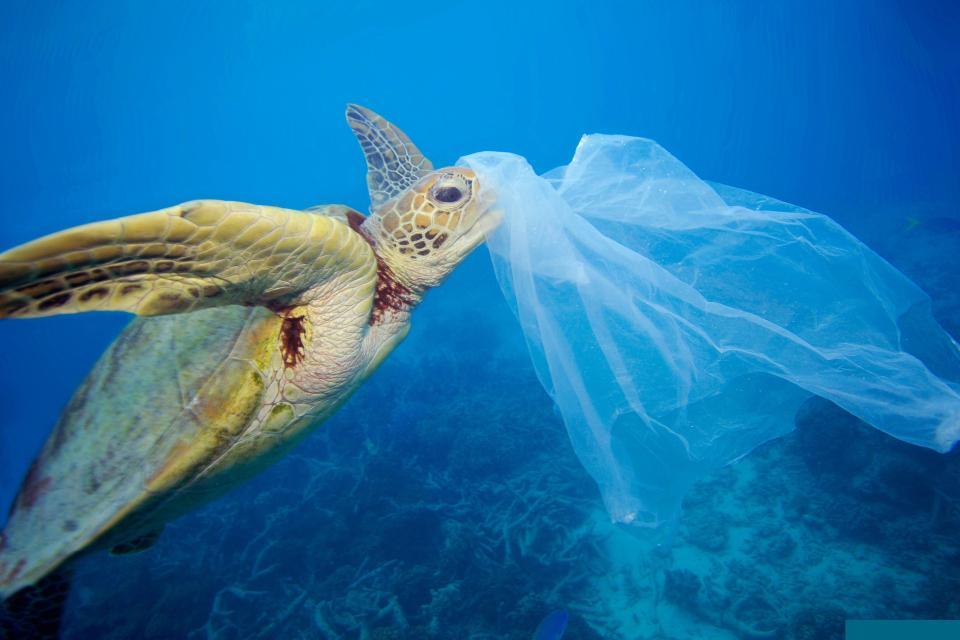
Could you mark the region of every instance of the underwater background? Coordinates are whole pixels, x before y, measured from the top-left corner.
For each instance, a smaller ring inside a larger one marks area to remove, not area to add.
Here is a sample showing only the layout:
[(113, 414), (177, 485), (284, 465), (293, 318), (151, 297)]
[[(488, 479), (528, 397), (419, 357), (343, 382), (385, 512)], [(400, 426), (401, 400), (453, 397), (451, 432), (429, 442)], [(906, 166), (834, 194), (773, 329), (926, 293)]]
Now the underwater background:
[[(342, 116), (347, 101), (366, 105), (399, 125), (438, 166), (488, 148), (524, 154), (540, 172), (568, 162), (582, 132), (620, 133), (654, 138), (702, 178), (760, 192), (831, 216), (927, 290), (943, 328), (960, 337), (960, 4), (931, 2), (375, 2), (4, 2), (0, 3), (0, 189), (3, 205), (0, 245), (5, 248), (72, 225), (208, 197), (294, 207), (340, 202), (364, 209), (367, 199), (363, 158)], [(67, 638), (530, 638), (542, 617), (560, 607), (571, 612), (567, 638), (836, 638), (849, 618), (960, 618), (960, 453), (942, 455), (895, 441), (823, 401), (811, 400), (798, 415), (796, 430), (696, 485), (675, 528), (652, 535), (612, 525), (528, 359), (523, 337), (498, 288), (485, 249), (480, 249), (417, 309), (409, 338), (343, 408), (291, 455), (228, 496), (170, 525), (150, 552), (122, 557), (94, 556), (80, 561), (63, 631)], [(22, 476), (78, 383), (129, 317), (119, 313), (0, 322), (0, 511), (5, 513)]]

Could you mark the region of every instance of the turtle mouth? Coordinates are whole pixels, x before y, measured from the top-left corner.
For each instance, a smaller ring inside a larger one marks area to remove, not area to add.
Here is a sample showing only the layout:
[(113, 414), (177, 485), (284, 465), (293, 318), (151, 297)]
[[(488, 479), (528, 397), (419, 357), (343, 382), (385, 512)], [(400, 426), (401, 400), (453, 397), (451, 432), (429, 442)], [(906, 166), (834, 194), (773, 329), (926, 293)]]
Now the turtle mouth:
[(463, 258), (485, 241), (499, 226), (503, 218), (503, 210), (496, 206), (496, 199), (492, 194), (484, 193), (476, 205), (479, 212), (468, 226), (453, 242)]
[(495, 231), (501, 222), (504, 214), (503, 210), (497, 206), (497, 201), (496, 194), (490, 188), (481, 190), (477, 204), (478, 214), (469, 228), (467, 232), (472, 232), (479, 229), (484, 237)]
[(492, 204), (481, 213), (471, 229), (481, 227), (480, 231), (485, 238), (494, 232), (499, 227), (503, 220), (504, 210)]

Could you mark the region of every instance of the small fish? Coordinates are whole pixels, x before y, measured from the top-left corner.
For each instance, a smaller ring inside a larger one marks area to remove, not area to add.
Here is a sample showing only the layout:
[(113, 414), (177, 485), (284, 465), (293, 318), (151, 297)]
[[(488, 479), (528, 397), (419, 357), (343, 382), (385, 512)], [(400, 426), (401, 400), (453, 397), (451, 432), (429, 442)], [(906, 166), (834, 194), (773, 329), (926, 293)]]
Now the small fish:
[(539, 625), (535, 633), (533, 640), (560, 640), (564, 634), (568, 621), (568, 613), (564, 610), (559, 610), (551, 613), (545, 617)]

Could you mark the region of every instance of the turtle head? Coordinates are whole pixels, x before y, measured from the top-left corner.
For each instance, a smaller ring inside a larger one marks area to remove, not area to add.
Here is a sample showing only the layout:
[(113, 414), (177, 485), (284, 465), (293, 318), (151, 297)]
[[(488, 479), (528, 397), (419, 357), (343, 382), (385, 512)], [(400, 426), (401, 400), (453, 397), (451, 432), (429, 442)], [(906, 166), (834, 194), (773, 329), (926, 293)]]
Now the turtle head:
[(476, 175), (472, 170), (460, 167), (451, 167), (429, 173), (375, 211), (364, 223), (364, 228), (373, 240), (376, 252), (387, 264), (403, 284), (418, 292), (437, 286), (474, 249), (483, 242), (486, 233), (492, 230), (500, 220), (497, 214), (488, 212), (487, 200)]
[(363, 148), (368, 166), (367, 180), (371, 198), (371, 213), (362, 224), (363, 231), (372, 243), (378, 256), (390, 269), (401, 284), (418, 294), (438, 285), (500, 222), (500, 214), (491, 210), (493, 198), (489, 190), (484, 191), (476, 174), (470, 168), (452, 167), (436, 170), (401, 131), (369, 110), (351, 104), (347, 110), (347, 118)]

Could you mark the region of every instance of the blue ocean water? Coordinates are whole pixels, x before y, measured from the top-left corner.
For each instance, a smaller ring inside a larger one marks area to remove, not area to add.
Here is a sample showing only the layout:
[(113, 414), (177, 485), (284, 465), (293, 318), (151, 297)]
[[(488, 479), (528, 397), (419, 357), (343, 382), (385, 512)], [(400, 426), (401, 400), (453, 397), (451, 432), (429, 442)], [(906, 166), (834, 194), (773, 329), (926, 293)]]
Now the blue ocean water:
[[(960, 11), (948, 4), (904, 2), (446, 3), (387, 6), (380, 2), (34, 3), (9, 0), (0, 6), (0, 140), (0, 188), (6, 207), (0, 243), (5, 248), (72, 225), (207, 197), (300, 207), (339, 201), (362, 209), (367, 201), (362, 157), (342, 118), (347, 101), (368, 105), (402, 127), (439, 167), (469, 152), (490, 149), (521, 153), (541, 171), (566, 162), (583, 132), (623, 133), (654, 138), (702, 177), (771, 195), (830, 215), (929, 291), (942, 326), (959, 336), (960, 120)], [(530, 638), (548, 612), (567, 609), (569, 638), (837, 638), (844, 618), (960, 618), (960, 460), (892, 441), (822, 401), (805, 406), (795, 431), (697, 486), (675, 531), (655, 540), (609, 524), (593, 484), (574, 457), (561, 423), (533, 374), (522, 339), (481, 249), (418, 308), (410, 337), (348, 405), (293, 454), (228, 496), (172, 524), (149, 553), (119, 558), (93, 557), (80, 562), (64, 625), (66, 637), (233, 638)], [(86, 371), (129, 319), (119, 313), (0, 322), (4, 359), (0, 372), (0, 507), (4, 512), (27, 468)]]

